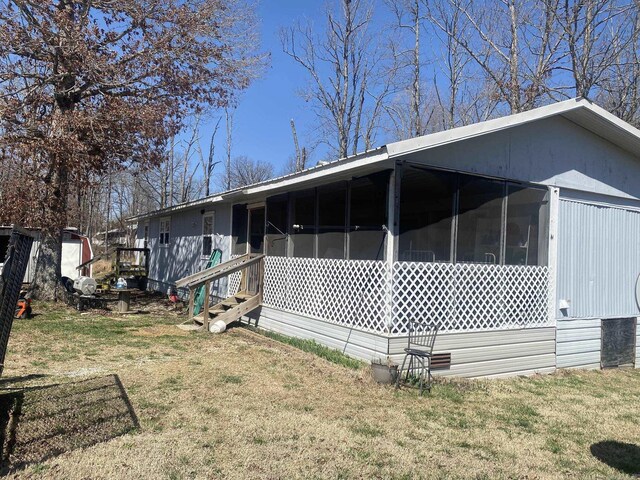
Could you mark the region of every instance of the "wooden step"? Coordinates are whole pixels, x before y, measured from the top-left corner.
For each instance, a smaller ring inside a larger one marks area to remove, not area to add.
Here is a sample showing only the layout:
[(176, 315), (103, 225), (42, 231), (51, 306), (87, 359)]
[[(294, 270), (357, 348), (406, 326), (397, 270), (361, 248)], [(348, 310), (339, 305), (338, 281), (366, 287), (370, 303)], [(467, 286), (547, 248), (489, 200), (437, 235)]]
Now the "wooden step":
[(242, 292), (244, 293), (238, 293), (233, 296), (241, 301), (245, 301), (255, 296), (255, 295), (250, 294), (246, 293)]
[(253, 296), (246, 296), (246, 300), (223, 313), (216, 316), (216, 318), (211, 321), (223, 321), (227, 325), (238, 320), (243, 316), (260, 306), (262, 302), (262, 295), (255, 295)]

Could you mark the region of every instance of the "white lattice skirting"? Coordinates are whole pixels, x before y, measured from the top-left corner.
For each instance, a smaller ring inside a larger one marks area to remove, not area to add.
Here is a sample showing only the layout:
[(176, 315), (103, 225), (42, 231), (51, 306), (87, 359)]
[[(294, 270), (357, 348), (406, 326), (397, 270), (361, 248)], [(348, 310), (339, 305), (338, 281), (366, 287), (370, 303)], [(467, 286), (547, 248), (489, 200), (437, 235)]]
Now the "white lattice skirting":
[(264, 304), (270, 307), (366, 331), (393, 336), (407, 335), (409, 319), (428, 319), (440, 322), (442, 331), (476, 331), (549, 326), (554, 323), (549, 311), (549, 268), (539, 266), (512, 266), (407, 262), (395, 262), (391, 268), (387, 262), (273, 257), (267, 257), (265, 264)]

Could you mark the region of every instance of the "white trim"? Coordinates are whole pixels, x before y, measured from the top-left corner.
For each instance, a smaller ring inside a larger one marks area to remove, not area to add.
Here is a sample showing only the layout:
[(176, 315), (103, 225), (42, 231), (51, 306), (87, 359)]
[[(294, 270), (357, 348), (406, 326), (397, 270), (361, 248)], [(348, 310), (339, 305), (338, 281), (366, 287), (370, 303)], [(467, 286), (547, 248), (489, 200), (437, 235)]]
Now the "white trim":
[(557, 299), (558, 251), (558, 231), (560, 196), (560, 189), (556, 187), (549, 187), (549, 209), (548, 254), (549, 278), (549, 320), (551, 325), (555, 325), (558, 316)]

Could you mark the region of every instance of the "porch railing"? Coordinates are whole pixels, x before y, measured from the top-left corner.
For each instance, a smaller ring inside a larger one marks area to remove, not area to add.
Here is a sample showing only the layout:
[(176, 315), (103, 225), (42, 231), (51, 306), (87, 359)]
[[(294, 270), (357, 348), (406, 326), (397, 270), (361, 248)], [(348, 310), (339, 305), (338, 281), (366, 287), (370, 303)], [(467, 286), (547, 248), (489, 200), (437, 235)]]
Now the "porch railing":
[(392, 266), (382, 261), (339, 260), (275, 257), (266, 257), (265, 262), (264, 305), (357, 329), (392, 336), (407, 335), (409, 319), (425, 318), (441, 321), (443, 331), (474, 331), (537, 327), (552, 325), (554, 321), (549, 313), (549, 269), (545, 266), (512, 266), (415, 262), (395, 262)]

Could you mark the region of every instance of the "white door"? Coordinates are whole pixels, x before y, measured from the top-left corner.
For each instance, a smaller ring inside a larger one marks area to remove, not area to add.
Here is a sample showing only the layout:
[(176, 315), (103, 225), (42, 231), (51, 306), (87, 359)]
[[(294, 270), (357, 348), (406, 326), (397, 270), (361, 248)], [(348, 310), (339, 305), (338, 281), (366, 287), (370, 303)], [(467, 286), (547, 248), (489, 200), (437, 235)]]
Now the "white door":
[(70, 239), (63, 242), (62, 250), (61, 271), (61, 275), (74, 279), (78, 277), (79, 275), (77, 268), (82, 262), (82, 244), (81, 240)]

